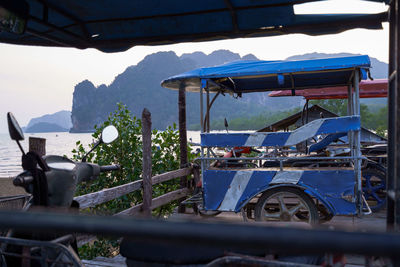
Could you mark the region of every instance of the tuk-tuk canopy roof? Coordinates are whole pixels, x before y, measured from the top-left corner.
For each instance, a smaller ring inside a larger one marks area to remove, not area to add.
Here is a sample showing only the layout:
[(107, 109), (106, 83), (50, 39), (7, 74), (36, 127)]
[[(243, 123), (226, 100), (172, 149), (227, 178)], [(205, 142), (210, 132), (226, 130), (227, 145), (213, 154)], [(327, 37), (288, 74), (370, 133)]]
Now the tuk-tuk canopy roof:
[[(107, 52), (117, 52), (126, 50), (135, 45), (155, 45), (194, 41), (203, 41), (245, 37), (270, 36), (293, 33), (301, 33), (313, 35), (332, 34), (355, 28), (376, 29), (382, 29), (382, 22), (387, 21), (387, 12), (375, 14), (315, 14), (309, 15), (295, 14), (293, 5), (317, 1), (313, 0), (227, 0), (223, 1), (209, 0), (196, 1), (178, 0), (167, 1), (163, 0), (70, 0), (66, 1), (52, 0), (0, 0), (0, 42), (13, 44), (86, 48), (95, 48)], [(388, 3), (388, 0), (369, 0), (371, 1)]]
[[(330, 99), (347, 99), (348, 95), (348, 91), (347, 87), (325, 87), (317, 90), (313, 89), (307, 89), (295, 92), (295, 96), (302, 96), (307, 100)], [(359, 83), (360, 90), (359, 94), (361, 98), (372, 98), (387, 97), (388, 81), (387, 79), (377, 79), (373, 80), (364, 80)], [(275, 97), (292, 96), (292, 91), (288, 90), (282, 91), (274, 91), (269, 94), (270, 97)]]
[(370, 67), (370, 60), (367, 55), (358, 56), (331, 58), (306, 60), (288, 61), (237, 61), (214, 67), (202, 68), (197, 69), (174, 76), (162, 81), (161, 85), (164, 87), (177, 90), (181, 85), (185, 87), (186, 91), (199, 92), (201, 87), (207, 87), (212, 92), (222, 91), (232, 93), (242, 93), (281, 90), (294, 90), (299, 89), (344, 86), (348, 85), (351, 81), (354, 69), (361, 69), (361, 78), (366, 79), (368, 71)]

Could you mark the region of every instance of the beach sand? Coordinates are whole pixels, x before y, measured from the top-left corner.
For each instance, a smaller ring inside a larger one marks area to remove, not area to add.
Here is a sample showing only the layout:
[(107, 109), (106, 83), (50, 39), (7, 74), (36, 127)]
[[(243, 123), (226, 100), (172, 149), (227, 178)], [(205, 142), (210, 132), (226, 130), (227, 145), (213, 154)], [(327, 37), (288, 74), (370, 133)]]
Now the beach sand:
[(13, 178), (9, 177), (11, 178), (0, 178), (0, 197), (17, 195), (26, 194), (25, 190), (21, 187), (17, 187), (13, 185), (12, 180)]

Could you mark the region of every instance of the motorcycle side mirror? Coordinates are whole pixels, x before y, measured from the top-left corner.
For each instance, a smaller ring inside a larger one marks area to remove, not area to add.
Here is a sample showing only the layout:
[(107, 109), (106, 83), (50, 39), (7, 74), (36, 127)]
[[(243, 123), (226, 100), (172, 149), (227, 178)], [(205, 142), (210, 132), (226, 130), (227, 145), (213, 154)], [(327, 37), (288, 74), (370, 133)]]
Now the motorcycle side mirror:
[(24, 154), (25, 156), (25, 153), (19, 141), (24, 140), (24, 135), (22, 130), (13, 114), (10, 112), (8, 112), (7, 115), (7, 119), (9, 132), (11, 139), (16, 141), (23, 155)]
[(88, 155), (101, 144), (105, 143), (108, 144), (112, 142), (116, 139), (117, 139), (119, 134), (118, 131), (115, 126), (111, 125), (106, 127), (102, 130), (102, 133), (100, 139), (93, 147), (91, 150), (82, 157), (82, 162), (86, 162)]
[(117, 129), (115, 126), (111, 125), (106, 127), (105, 127), (102, 132), (101, 137), (101, 141), (104, 143), (108, 144), (112, 142), (117, 139), (119, 134)]
[(8, 112), (7, 115), (8, 127), (10, 136), (12, 140), (19, 141), (24, 140), (24, 135), (22, 130), (13, 114), (10, 112)]

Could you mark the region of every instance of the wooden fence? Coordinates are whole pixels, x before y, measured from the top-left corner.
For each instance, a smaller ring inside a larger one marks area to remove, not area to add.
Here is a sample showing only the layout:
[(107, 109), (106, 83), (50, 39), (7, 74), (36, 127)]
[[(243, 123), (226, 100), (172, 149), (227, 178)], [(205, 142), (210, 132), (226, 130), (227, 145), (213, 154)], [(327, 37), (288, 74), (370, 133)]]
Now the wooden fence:
[[(110, 188), (80, 196), (74, 198), (80, 205), (81, 209), (89, 208), (109, 201), (139, 190), (143, 190), (143, 202), (113, 215), (134, 215), (139, 214), (147, 216), (151, 216), (151, 211), (156, 208), (163, 206), (173, 201), (185, 198), (191, 191), (187, 186), (194, 183), (187, 183), (187, 177), (193, 175), (195, 183), (199, 180), (199, 170), (191, 165), (191, 166), (168, 172), (158, 175), (152, 177), (152, 170), (151, 165), (152, 161), (151, 150), (151, 113), (146, 109), (144, 109), (142, 115), (142, 129), (143, 151), (143, 168), (142, 179), (122, 185)], [(181, 178), (181, 188), (176, 190), (152, 199), (152, 185), (159, 184), (177, 178)]]
[[(74, 198), (80, 205), (81, 209), (89, 208), (104, 203), (122, 196), (142, 189), (144, 183), (142, 179), (129, 183), (111, 188), (104, 189), (100, 191), (80, 196)], [(150, 207), (145, 210), (143, 208), (143, 203), (134, 206), (126, 210), (120, 212), (114, 215), (134, 215), (140, 213), (140, 212), (145, 213), (149, 210), (154, 209), (186, 196), (190, 193), (189, 188), (183, 188), (170, 192), (156, 198), (152, 199), (152, 193), (143, 189), (143, 200), (147, 200), (151, 203)], [(198, 173), (193, 171), (193, 166), (150, 177), (150, 184), (153, 185), (172, 180), (173, 179)]]

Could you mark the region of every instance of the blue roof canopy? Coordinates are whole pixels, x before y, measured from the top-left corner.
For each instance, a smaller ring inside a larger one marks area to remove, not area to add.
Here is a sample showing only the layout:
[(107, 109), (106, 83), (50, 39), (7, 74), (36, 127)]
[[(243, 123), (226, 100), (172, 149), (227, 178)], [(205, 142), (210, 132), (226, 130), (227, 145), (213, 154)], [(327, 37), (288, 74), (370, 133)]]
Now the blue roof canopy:
[(348, 85), (351, 81), (353, 71), (357, 68), (361, 70), (362, 78), (367, 80), (367, 72), (370, 67), (370, 60), (367, 55), (358, 56), (292, 61), (237, 61), (214, 67), (202, 68), (197, 69), (174, 76), (162, 81), (161, 85), (164, 87), (177, 90), (182, 82), (185, 86), (186, 91), (198, 92), (199, 91), (203, 81), (207, 80), (209, 90), (213, 92), (222, 91), (236, 93), (240, 93), (294, 89), (300, 89)]
[[(369, 14), (327, 14), (299, 15), (295, 14), (293, 5), (316, 1), (314, 0), (205, 0), (200, 1), (172, 0), (167, 1), (163, 0), (70, 0), (66, 1), (52, 0), (0, 0), (0, 6), (27, 21), (25, 33), (16, 34), (6, 30), (0, 31), (0, 42), (13, 44), (86, 48), (95, 48), (107, 52), (116, 52), (125, 50), (136, 45), (156, 45), (183, 42), (203, 41), (245, 37), (270, 36), (293, 33), (301, 33), (315, 35), (336, 33), (355, 28), (382, 29), (382, 22), (387, 21), (387, 13)], [(380, 2), (388, 3), (388, 0), (374, 0)]]

